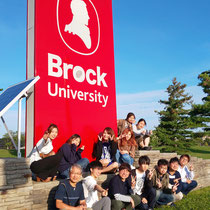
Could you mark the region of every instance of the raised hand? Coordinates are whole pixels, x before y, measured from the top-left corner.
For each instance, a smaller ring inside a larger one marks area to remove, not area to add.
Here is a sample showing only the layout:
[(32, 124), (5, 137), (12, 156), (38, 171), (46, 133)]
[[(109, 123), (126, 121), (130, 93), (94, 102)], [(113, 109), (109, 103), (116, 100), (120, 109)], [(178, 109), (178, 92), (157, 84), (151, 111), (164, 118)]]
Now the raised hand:
[(114, 136), (113, 134), (110, 138), (111, 142), (112, 141), (114, 140)]
[(189, 169), (191, 171), (195, 170), (194, 169), (193, 165), (190, 164)]
[(99, 136), (98, 134), (98, 140), (101, 141), (102, 141), (102, 136)]
[(179, 184), (180, 183), (176, 183), (172, 188), (172, 192), (176, 192), (177, 188)]
[(161, 184), (160, 179), (157, 178), (156, 183), (159, 189), (160, 188), (162, 187), (162, 182)]
[(45, 131), (44, 136), (43, 134), (43, 139), (46, 141), (48, 139), (49, 135), (48, 131)]
[(136, 183), (136, 177), (135, 176), (131, 176), (131, 188), (133, 189), (135, 187)]
[(155, 169), (151, 169), (153, 170), (149, 170), (148, 176), (149, 180), (151, 180), (153, 176), (153, 173)]
[(179, 183), (179, 181), (181, 178), (182, 177), (172, 180), (175, 182), (173, 183)]
[(85, 149), (85, 146), (83, 144), (80, 149), (83, 150)]

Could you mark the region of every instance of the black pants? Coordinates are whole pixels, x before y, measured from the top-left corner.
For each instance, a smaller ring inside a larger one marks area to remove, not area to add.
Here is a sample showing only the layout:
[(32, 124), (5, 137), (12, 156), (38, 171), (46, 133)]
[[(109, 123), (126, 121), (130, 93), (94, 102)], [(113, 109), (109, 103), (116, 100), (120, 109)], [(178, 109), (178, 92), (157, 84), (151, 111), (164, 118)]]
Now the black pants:
[(36, 161), (33, 162), (30, 166), (31, 171), (37, 176), (40, 178), (44, 180), (48, 178), (49, 177), (54, 177), (57, 173), (57, 172), (61, 159), (63, 156), (61, 152), (58, 152), (58, 153), (52, 156), (47, 157), (43, 159)]
[(147, 191), (144, 196), (141, 196), (141, 199), (144, 197), (147, 199), (148, 203), (144, 204), (141, 202), (136, 208), (136, 209), (147, 210), (150, 208), (153, 209), (155, 205), (156, 197), (156, 190), (154, 188), (151, 188), (147, 189)]

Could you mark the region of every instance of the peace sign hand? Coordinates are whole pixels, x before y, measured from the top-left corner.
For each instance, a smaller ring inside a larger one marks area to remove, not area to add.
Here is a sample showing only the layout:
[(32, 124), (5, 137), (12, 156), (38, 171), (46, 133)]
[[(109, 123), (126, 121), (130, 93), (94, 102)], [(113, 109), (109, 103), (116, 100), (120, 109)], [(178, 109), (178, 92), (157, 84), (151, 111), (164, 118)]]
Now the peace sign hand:
[(102, 141), (102, 136), (99, 136), (98, 134), (98, 140), (101, 141)]

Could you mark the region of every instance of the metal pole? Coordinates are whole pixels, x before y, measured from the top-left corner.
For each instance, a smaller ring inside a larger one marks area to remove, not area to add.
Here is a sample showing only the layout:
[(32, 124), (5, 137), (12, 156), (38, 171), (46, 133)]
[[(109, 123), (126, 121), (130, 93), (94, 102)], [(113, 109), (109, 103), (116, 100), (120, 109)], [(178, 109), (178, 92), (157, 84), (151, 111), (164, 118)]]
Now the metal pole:
[(17, 150), (17, 147), (13, 138), (7, 126), (3, 117), (2, 115), (1, 118), (1, 119), (4, 125), (6, 130), (7, 130), (9, 136), (16, 150)]
[(21, 152), (20, 150), (21, 144), (21, 103), (22, 99), (21, 97), (18, 101), (18, 158), (22, 157), (21, 156)]

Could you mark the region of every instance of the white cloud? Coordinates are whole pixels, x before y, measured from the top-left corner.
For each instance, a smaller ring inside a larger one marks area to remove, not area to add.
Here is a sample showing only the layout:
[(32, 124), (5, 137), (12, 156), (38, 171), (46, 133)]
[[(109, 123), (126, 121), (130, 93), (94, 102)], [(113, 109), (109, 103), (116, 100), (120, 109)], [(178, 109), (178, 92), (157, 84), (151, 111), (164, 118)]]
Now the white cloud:
[[(155, 91), (150, 91), (137, 93), (129, 94), (118, 94), (117, 97), (117, 118), (120, 119), (125, 119), (127, 115), (127, 113), (132, 112), (136, 115), (136, 118), (137, 122), (140, 118), (144, 118), (146, 120), (148, 129), (152, 129), (156, 126), (158, 125), (158, 115), (153, 111), (163, 109), (163, 105), (157, 102), (161, 99), (163, 99), (161, 100), (167, 99), (167, 93), (163, 90), (153, 90)], [(188, 93), (193, 96), (193, 99), (194, 103), (202, 103), (201, 99), (204, 95), (201, 87), (197, 86), (191, 86), (186, 88), (186, 93)]]

